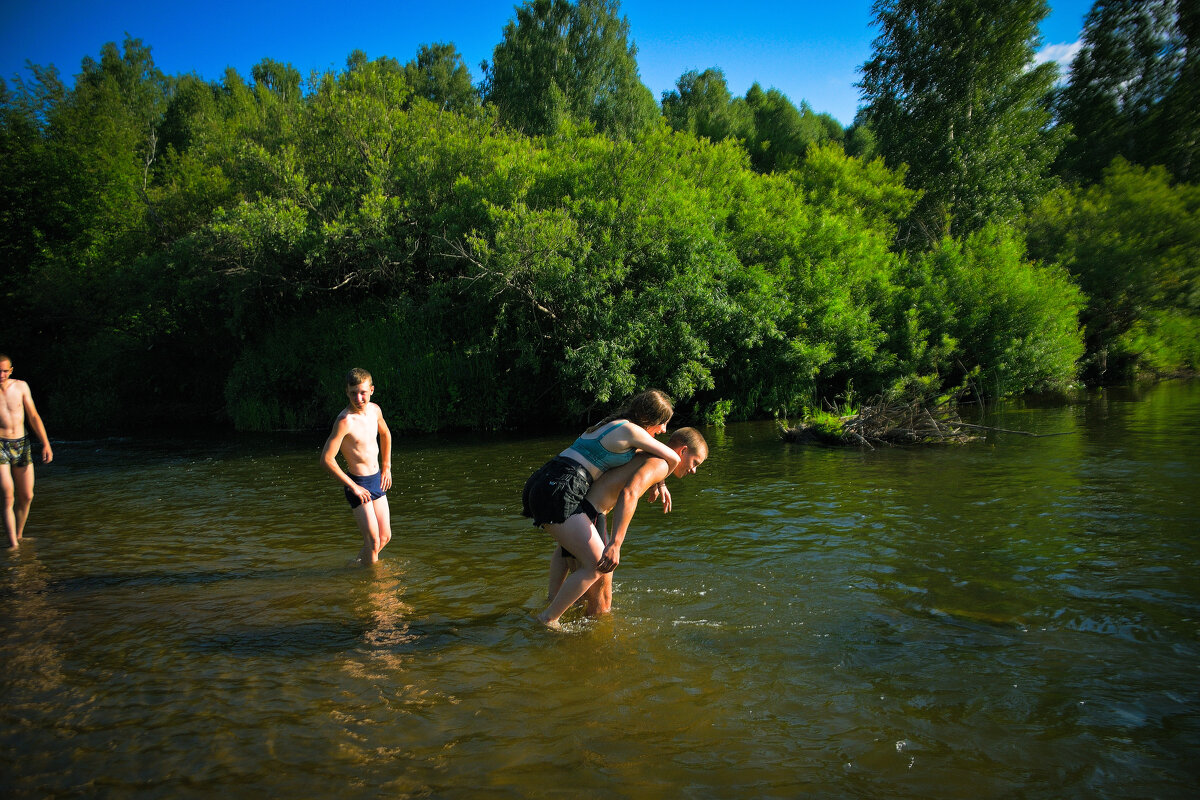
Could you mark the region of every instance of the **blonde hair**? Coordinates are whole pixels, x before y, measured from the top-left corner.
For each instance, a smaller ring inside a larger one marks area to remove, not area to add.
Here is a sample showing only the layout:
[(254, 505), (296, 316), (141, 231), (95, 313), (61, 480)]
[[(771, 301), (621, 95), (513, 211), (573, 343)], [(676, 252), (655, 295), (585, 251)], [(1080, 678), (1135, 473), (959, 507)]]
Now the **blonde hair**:
[(689, 449), (702, 455), (707, 456), (708, 450), (708, 446), (706, 441), (702, 434), (697, 429), (690, 427), (676, 429), (670, 436), (668, 442), (668, 446), (673, 446), (681, 444), (685, 446)]
[(618, 419), (626, 419), (643, 427), (668, 423), (673, 413), (673, 403), (665, 393), (656, 389), (651, 389), (634, 396), (622, 407), (604, 419), (588, 428), (586, 432), (593, 432), (608, 423)]
[(353, 368), (347, 373), (346, 380), (347, 386), (357, 386), (364, 382), (367, 382), (373, 385), (373, 380), (370, 372), (365, 369), (359, 368)]

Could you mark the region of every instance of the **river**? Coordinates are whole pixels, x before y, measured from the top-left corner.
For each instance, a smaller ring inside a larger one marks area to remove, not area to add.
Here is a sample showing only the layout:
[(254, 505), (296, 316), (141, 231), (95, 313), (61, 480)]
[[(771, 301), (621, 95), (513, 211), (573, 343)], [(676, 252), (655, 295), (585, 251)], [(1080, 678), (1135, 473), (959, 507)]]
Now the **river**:
[(374, 569), (350, 567), (360, 543), (341, 491), (316, 463), (324, 434), (56, 442), (54, 464), (37, 467), (37, 494), (23, 547), (0, 555), (0, 667), (3, 671), (0, 794), (6, 797), (267, 797), (934, 798), (1189, 797), (1198, 784), (1200, 741), (1200, 382), (1095, 392), (1076, 404), (1007, 403), (988, 410), (984, 423), (1043, 436), (996, 433), (968, 446), (858, 450), (785, 444), (768, 422), (707, 429), (711, 454), (696, 476), (672, 481), (673, 513), (643, 503), (623, 549), (611, 616), (592, 622), (568, 614), (564, 632), (544, 631), (528, 616), (543, 607), (550, 540), (518, 515), (524, 477), (572, 437), (399, 437), (394, 448), (393, 540)]

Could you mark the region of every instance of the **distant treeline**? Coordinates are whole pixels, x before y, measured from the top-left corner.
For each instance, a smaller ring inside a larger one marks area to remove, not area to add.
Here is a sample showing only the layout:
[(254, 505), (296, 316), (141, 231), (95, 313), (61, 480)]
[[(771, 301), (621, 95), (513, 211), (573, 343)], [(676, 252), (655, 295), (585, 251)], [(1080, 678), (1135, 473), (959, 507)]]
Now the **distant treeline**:
[(141, 40), (105, 45), (67, 87), (51, 67), (0, 85), (0, 347), (29, 381), (51, 429), (97, 434), (148, 424), (231, 425), (244, 430), (323, 427), (344, 403), (342, 376), (351, 365), (370, 369), (393, 429), (491, 429), (578, 422), (649, 386), (667, 391), (687, 418), (704, 423), (790, 413), (839, 397), (967, 389), (994, 397), (1200, 366), (1200, 248), (1198, 11), (1183, 2), (1096, 3), (1068, 82), (1057, 85), (1054, 65), (1032, 66), (1045, 0), (881, 0), (874, 58), (862, 67), (863, 108), (851, 128), (758, 85), (733, 98), (719, 69), (686, 73), (657, 103), (638, 77), (634, 48), (615, 0), (537, 0), (518, 7), (477, 86), (452, 44), (427, 45), (409, 63), (352, 52), (343, 71), (302, 76), (288, 64), (263, 60), (245, 78), (230, 69), (221, 81), (161, 74)]

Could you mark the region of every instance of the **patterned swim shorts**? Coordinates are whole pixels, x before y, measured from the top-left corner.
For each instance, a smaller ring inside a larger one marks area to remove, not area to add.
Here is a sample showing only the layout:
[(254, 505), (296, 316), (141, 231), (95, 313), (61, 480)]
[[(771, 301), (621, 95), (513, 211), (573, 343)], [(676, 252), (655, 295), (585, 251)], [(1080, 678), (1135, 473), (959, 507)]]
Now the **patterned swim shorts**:
[(33, 462), (31, 445), (28, 436), (18, 439), (0, 439), (0, 465), (8, 465), (18, 467), (30, 466)]

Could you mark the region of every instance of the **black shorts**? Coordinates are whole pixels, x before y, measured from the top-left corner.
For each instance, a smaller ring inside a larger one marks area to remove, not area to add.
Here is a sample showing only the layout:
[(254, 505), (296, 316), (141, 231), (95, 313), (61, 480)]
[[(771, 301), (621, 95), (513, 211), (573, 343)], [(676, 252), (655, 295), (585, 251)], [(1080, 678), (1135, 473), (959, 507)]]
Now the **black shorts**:
[(523, 516), (531, 517), (535, 526), (547, 524), (560, 524), (579, 511), (579, 507), (591, 486), (592, 478), (583, 466), (568, 458), (556, 456), (532, 474), (526, 483), (523, 492)]

